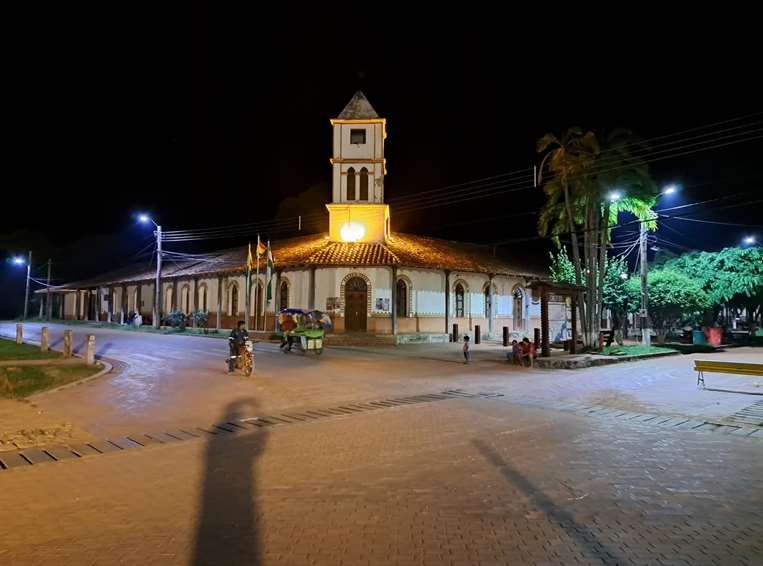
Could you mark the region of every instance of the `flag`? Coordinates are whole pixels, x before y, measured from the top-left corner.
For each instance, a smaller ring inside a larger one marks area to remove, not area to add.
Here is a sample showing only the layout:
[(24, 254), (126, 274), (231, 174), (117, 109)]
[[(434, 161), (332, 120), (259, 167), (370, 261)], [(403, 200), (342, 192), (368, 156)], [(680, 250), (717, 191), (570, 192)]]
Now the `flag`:
[(247, 274), (250, 275), (252, 270), (254, 266), (254, 261), (251, 247), (251, 243), (250, 242), (248, 246), (247, 267)]
[(260, 257), (264, 257), (268, 251), (268, 247), (259, 240), (259, 235), (258, 237), (257, 252), (257, 256)]
[(254, 266), (254, 263), (251, 246), (251, 242), (248, 245), (248, 251), (246, 267), (246, 285), (247, 299), (248, 299), (251, 286), (251, 280), (252, 270)]
[(267, 302), (270, 302), (272, 298), (272, 282), (273, 270), (274, 266), (272, 252), (270, 247), (270, 243), (268, 240), (268, 244), (266, 249), (267, 253), (267, 271), (266, 280), (268, 281), (267, 286), (267, 295), (266, 293)]

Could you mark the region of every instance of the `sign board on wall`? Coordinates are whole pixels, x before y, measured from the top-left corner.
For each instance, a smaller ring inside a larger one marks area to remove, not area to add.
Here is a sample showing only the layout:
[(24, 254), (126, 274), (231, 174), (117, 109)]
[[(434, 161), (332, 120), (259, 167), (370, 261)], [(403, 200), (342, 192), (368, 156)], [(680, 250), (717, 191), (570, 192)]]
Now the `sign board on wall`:
[(377, 298), (376, 301), (376, 309), (374, 310), (381, 311), (385, 311), (385, 312), (390, 310), (390, 299), (388, 298)]

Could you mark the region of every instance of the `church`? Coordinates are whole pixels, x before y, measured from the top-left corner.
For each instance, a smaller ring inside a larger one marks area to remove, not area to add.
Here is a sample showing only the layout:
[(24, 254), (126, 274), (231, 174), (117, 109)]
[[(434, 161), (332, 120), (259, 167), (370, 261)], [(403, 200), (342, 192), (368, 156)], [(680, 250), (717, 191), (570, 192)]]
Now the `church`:
[[(379, 116), (362, 92), (357, 92), (338, 116), (330, 121), (333, 131), (332, 192), (325, 206), (329, 222), (328, 233), (314, 234), (272, 242), (271, 297), (267, 299), (265, 274), (261, 272), (251, 290), (249, 319), (252, 329), (277, 330), (277, 312), (284, 308), (318, 309), (331, 314), (334, 333), (364, 333), (395, 336), (395, 342), (446, 341), (454, 323), (462, 334), (473, 335), (478, 326), (482, 337), (498, 337), (505, 326), (519, 338), (532, 335), (539, 323), (540, 305), (532, 297), (529, 285), (548, 276), (541, 270), (505, 261), (483, 246), (396, 232), (385, 196), (385, 161), (386, 119)], [(226, 330), (245, 318), (247, 246), (212, 253), (213, 260), (167, 262), (162, 268), (159, 307), (160, 316), (175, 310), (208, 312), (208, 327)], [(51, 292), (59, 296), (57, 314), (64, 319), (120, 321), (129, 313), (141, 313), (144, 323), (150, 322), (154, 306), (156, 269), (144, 265), (128, 267), (87, 280), (52, 288)]]

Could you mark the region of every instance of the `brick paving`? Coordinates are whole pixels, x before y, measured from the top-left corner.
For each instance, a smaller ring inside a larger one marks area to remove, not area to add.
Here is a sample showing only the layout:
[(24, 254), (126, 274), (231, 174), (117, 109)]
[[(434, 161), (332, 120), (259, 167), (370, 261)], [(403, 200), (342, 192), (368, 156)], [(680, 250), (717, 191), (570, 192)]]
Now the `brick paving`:
[[(0, 509), (4, 510), (0, 561), (12, 564), (528, 564), (757, 564), (763, 559), (763, 450), (759, 442), (746, 438), (657, 428), (638, 423), (512, 405), (502, 400), (466, 399), (388, 409), (179, 443), (0, 473)], [(254, 399), (243, 399), (224, 412), (243, 415), (260, 411)]]

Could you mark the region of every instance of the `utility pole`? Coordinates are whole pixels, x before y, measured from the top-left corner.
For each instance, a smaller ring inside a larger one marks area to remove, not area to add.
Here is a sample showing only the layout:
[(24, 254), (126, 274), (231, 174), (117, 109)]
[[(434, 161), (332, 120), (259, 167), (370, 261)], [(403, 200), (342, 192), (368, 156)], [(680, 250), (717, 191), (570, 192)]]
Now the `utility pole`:
[(47, 281), (46, 304), (46, 320), (50, 321), (52, 317), (52, 298), (50, 292), (51, 277), (52, 265), (52, 261), (49, 257), (48, 264)]
[(32, 251), (30, 250), (28, 254), (27, 271), (25, 292), (25, 296), (23, 318), (24, 322), (27, 319), (28, 311), (29, 294), (30, 284), (31, 269), (32, 259)]
[(641, 308), (640, 317), (642, 337), (642, 345), (649, 348), (651, 342), (648, 313), (648, 300), (647, 277), (648, 272), (647, 259), (647, 230), (646, 221), (640, 222), (640, 272), (641, 294)]
[[(153, 313), (153, 327), (158, 330), (161, 326), (160, 315), (161, 285), (160, 283), (162, 260), (162, 229), (160, 225), (156, 225), (157, 260), (157, 266), (155, 282), (155, 293)], [(136, 309), (139, 311), (141, 305), (136, 305)]]
[[(40, 320), (42, 320), (44, 315), (45, 310), (44, 309), (46, 304), (49, 303), (50, 298), (50, 294), (49, 287), (50, 289), (51, 267), (51, 259), (49, 259), (47, 263), (48, 263), (48, 271), (46, 289), (46, 294), (41, 297), (39, 315)], [(50, 318), (48, 315), (48, 321)]]

